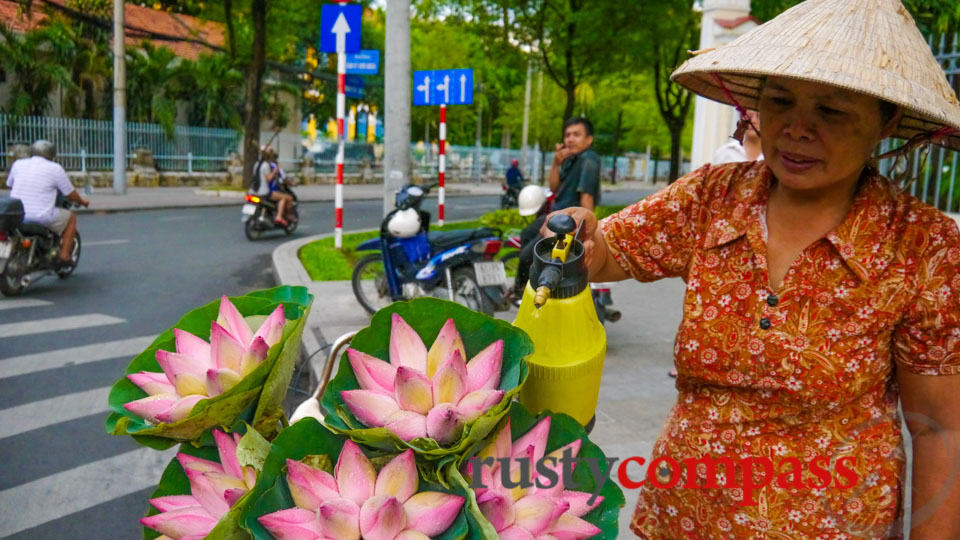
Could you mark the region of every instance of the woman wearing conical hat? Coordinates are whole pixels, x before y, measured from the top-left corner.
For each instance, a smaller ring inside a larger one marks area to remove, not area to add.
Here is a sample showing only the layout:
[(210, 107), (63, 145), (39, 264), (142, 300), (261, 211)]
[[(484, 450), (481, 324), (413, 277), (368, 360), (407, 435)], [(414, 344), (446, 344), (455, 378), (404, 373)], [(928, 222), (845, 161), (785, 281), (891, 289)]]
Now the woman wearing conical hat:
[(654, 448), (640, 494), (631, 530), (647, 539), (768, 538), (785, 539), (895, 538), (902, 536), (907, 477), (899, 400), (912, 438), (912, 540), (960, 538), (960, 233), (953, 219), (903, 192), (901, 182), (880, 176), (872, 159), (879, 142), (889, 136), (908, 140), (907, 149), (931, 142), (960, 150), (960, 107), (940, 68), (907, 11), (897, 0), (807, 0), (726, 46), (694, 56), (673, 74), (673, 79), (695, 93), (745, 109), (759, 110), (764, 161), (704, 166), (660, 192), (599, 223), (583, 208), (564, 211), (584, 222), (592, 280), (683, 278), (687, 287), (675, 351), (679, 397)]

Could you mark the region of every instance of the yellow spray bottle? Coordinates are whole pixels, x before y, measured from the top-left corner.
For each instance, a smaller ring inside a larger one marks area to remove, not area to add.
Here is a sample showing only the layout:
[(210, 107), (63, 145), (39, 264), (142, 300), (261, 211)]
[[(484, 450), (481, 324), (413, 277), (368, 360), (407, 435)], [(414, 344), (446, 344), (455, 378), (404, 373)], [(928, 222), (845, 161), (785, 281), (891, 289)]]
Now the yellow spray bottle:
[(596, 409), (606, 348), (605, 332), (597, 317), (596, 310), (588, 283), (583, 244), (575, 238), (579, 230), (571, 216), (557, 215), (549, 220), (548, 228), (558, 236), (541, 239), (535, 246), (535, 256), (516, 320), (514, 325), (524, 330), (534, 342), (535, 352), (528, 360), (530, 367), (529, 376), (519, 395), (519, 400), (536, 414), (544, 410), (566, 413), (585, 426), (592, 422)]

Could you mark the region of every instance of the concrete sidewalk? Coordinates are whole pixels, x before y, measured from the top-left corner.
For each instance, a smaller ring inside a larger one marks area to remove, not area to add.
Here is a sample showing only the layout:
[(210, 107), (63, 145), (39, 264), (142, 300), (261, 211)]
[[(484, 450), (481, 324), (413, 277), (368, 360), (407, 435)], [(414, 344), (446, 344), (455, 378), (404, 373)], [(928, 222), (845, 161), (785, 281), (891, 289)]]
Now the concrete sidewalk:
[[(80, 213), (112, 212), (146, 210), (206, 207), (233, 206), (243, 204), (244, 191), (226, 189), (187, 187), (158, 187), (154, 188), (130, 187), (125, 195), (116, 195), (108, 188), (96, 188), (91, 195), (85, 195), (91, 202), (90, 207), (78, 209)], [(496, 196), (502, 193), (501, 183), (451, 183), (446, 186), (447, 197), (477, 195)], [(335, 186), (331, 184), (315, 185), (296, 185), (295, 190), (300, 202), (334, 202)], [(344, 190), (344, 200), (377, 200), (383, 198), (383, 184), (346, 184)], [(603, 184), (603, 192), (651, 188), (651, 184), (629, 180), (613, 185)], [(436, 197), (436, 190), (432, 190), (431, 197)], [(0, 195), (6, 195), (7, 191), (0, 191)], [(84, 189), (77, 188), (82, 194)]]
[[(608, 346), (595, 428), (590, 437), (608, 454), (623, 459), (633, 456), (648, 457), (677, 395), (673, 380), (666, 373), (671, 368), (674, 336), (680, 321), (684, 287), (680, 280), (665, 280), (652, 284), (625, 282), (613, 284), (612, 293), (616, 306), (624, 314), (620, 322), (606, 325)], [(346, 333), (368, 326), (370, 318), (355, 298), (349, 281), (311, 282), (297, 255), (299, 248), (323, 236), (315, 236), (286, 242), (273, 252), (273, 268), (278, 283), (306, 286), (314, 296), (314, 302), (303, 337), (304, 352), (309, 355)], [(628, 527), (638, 493), (627, 491), (627, 504), (620, 513), (620, 538), (634, 537)], [(326, 351), (311, 358), (311, 368), (318, 380), (326, 358)], [(498, 318), (512, 322), (516, 315), (516, 309), (496, 314)]]

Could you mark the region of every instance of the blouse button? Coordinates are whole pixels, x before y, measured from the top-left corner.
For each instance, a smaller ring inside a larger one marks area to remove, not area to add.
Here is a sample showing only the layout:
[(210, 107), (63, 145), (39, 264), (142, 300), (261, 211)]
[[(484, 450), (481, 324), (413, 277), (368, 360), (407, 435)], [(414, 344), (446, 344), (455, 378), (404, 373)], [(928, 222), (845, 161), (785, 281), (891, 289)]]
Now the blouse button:
[(765, 317), (760, 319), (759, 324), (760, 328), (764, 330), (765, 330), (769, 329), (771, 325), (771, 321), (767, 318)]
[(770, 294), (766, 299), (767, 304), (772, 307), (778, 306), (777, 305), (780, 299), (774, 294)]

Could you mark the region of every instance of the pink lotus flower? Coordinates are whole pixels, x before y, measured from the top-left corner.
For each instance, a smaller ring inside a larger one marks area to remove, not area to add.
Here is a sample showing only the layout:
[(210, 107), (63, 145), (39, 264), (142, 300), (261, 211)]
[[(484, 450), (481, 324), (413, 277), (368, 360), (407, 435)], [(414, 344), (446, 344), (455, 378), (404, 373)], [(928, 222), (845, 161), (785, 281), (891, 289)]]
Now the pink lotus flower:
[(233, 387), (265, 360), (269, 348), (280, 341), (285, 323), (283, 306), (279, 306), (262, 324), (255, 333), (227, 297), (222, 296), (218, 320), (211, 323), (210, 343), (185, 331), (173, 329), (177, 352), (158, 350), (155, 355), (163, 373), (143, 372), (127, 375), (128, 379), (147, 393), (148, 397), (124, 404), (124, 408), (154, 424), (174, 422), (185, 418), (199, 401), (217, 396)]
[(413, 450), (408, 450), (392, 459), (378, 474), (371, 463), (354, 442), (348, 441), (344, 444), (333, 475), (296, 461), (287, 459), (287, 483), (297, 507), (262, 515), (258, 520), (277, 539), (306, 540), (426, 540), (447, 530), (455, 520), (464, 502), (464, 497), (438, 492), (418, 492), (419, 480)]
[[(543, 461), (551, 422), (549, 415), (523, 436), (513, 442), (509, 421), (489, 446), (479, 452), (478, 459), (495, 458), (494, 464), (481, 466), (479, 471), (473, 471), (473, 461), (468, 462), (463, 471), (468, 477), (479, 473), (481, 488), (475, 488), (478, 506), (483, 514), (494, 527), (501, 539), (576, 540), (588, 538), (599, 534), (602, 530), (580, 518), (603, 502), (603, 497), (597, 496), (591, 504), (592, 494), (564, 489), (560, 459), (568, 448), (574, 457), (580, 452), (581, 443), (579, 439), (546, 455), (555, 458), (553, 469), (557, 479), (553, 486), (546, 488), (537, 487), (537, 463), (543, 463), (549, 466), (550, 460)], [(517, 484), (522, 470), (530, 471), (533, 487), (526, 489), (521, 487), (509, 488), (503, 486), (503, 473), (508, 472), (512, 484)], [(502, 471), (501, 458), (509, 458), (509, 471)], [(549, 485), (549, 478), (545, 478), (540, 484)], [(521, 465), (525, 460), (526, 464), (521, 470)]]
[(171, 495), (153, 499), (149, 502), (162, 513), (140, 519), (140, 523), (163, 534), (159, 539), (174, 540), (184, 540), (201, 539), (211, 531), (220, 519), (256, 482), (256, 472), (250, 467), (244, 467), (239, 463), (236, 452), (241, 436), (235, 433), (231, 436), (215, 429), (213, 433), (219, 450), (220, 463), (180, 453), (176, 456), (187, 476), (191, 487), (191, 495)]
[(498, 389), (504, 344), (502, 340), (495, 341), (467, 363), (462, 340), (452, 319), (447, 320), (429, 351), (419, 336), (399, 315), (393, 314), (389, 357), (389, 363), (353, 349), (347, 349), (348, 357), (361, 389), (342, 391), (341, 396), (348, 408), (360, 422), (369, 427), (386, 427), (406, 442), (417, 438), (430, 437), (443, 445), (458, 439), (466, 423), (479, 417), (502, 400), (505, 392)]

